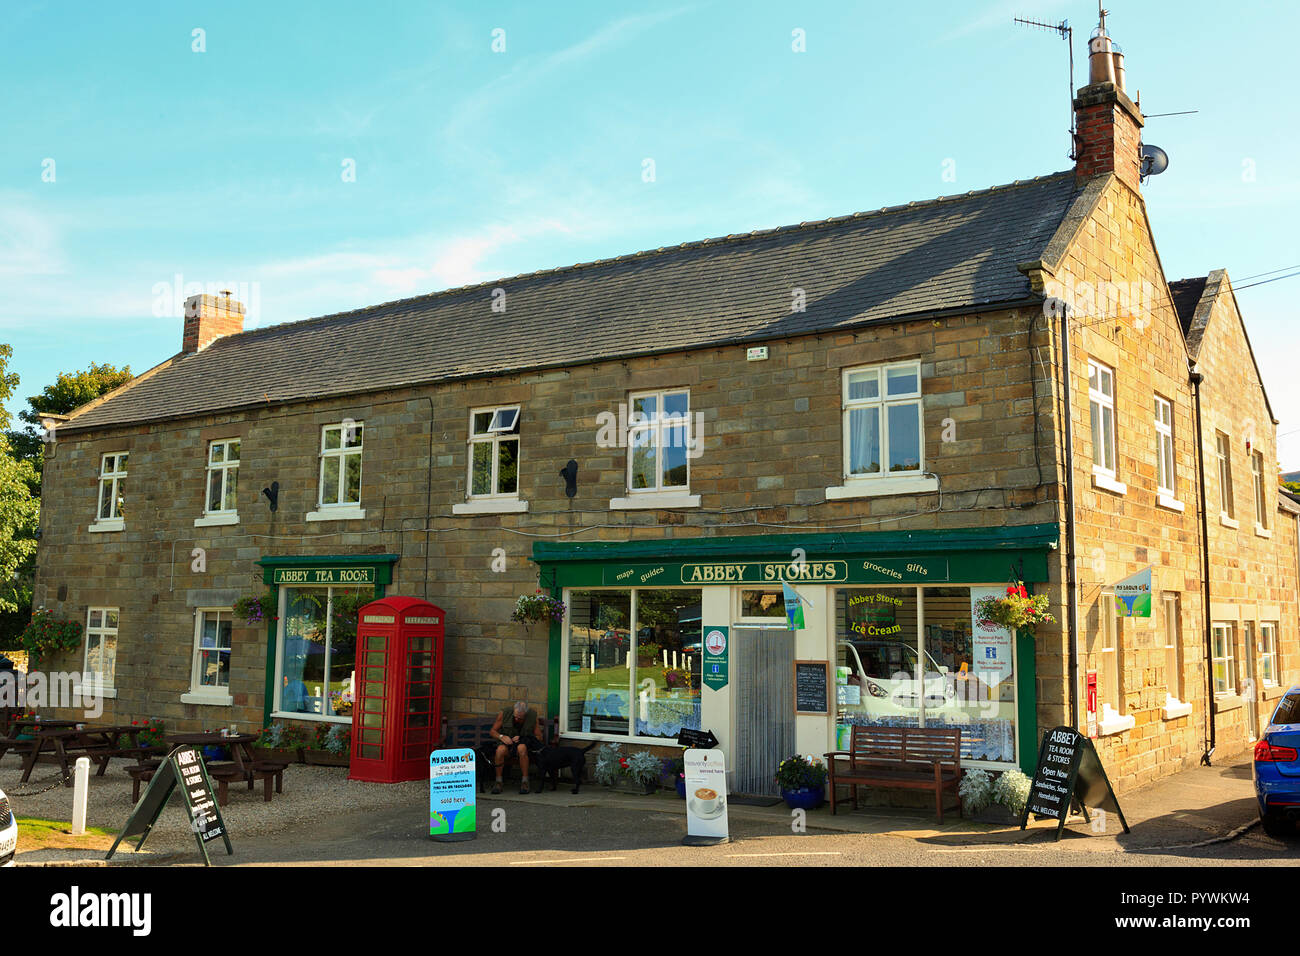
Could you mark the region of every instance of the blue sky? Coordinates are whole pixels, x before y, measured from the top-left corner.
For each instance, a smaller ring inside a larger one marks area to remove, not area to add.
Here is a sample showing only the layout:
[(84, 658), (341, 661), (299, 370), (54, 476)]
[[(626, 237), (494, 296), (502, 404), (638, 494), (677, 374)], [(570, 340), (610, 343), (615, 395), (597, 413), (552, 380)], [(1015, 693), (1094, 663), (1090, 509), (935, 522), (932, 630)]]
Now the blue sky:
[[(163, 313), (183, 297), (175, 281), (246, 290), (252, 327), (309, 317), (526, 271), (976, 189), (1068, 168), (1066, 48), (1055, 35), (1012, 25), (1015, 14), (1073, 23), (1077, 83), (1086, 79), (1085, 46), (1097, 9), (1088, 2), (942, 3), (461, 3), (385, 2), (119, 4), (6, 1), (0, 36), (0, 79), (7, 94), (0, 148), (0, 340), (12, 344), (22, 398), (67, 371), (103, 360), (142, 371), (178, 351), (181, 319)], [(1292, 47), (1300, 14), (1285, 4), (1142, 3), (1112, 0), (1109, 30), (1126, 51), (1129, 83), (1147, 114), (1196, 109), (1196, 115), (1151, 118), (1144, 138), (1170, 152), (1171, 168), (1144, 189), (1163, 262), (1171, 280), (1225, 266), (1235, 280), (1300, 263), (1300, 181)], [(1294, 375), (1297, 277), (1238, 292), (1276, 415), (1284, 467), (1300, 469), (1300, 376)], [(806, 53), (791, 51), (794, 29), (806, 34)], [(505, 52), (492, 51), (497, 28), (504, 30)], [(654, 182), (642, 178), (646, 159), (654, 160)]]

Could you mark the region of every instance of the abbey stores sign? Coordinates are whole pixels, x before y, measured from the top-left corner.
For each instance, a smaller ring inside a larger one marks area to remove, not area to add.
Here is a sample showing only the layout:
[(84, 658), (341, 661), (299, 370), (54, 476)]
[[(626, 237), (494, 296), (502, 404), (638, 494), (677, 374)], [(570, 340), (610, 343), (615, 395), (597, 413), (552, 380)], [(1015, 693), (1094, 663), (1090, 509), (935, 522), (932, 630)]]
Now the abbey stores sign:
[(752, 562), (666, 563), (629, 565), (607, 564), (603, 569), (603, 584), (608, 586), (703, 585), (769, 585), (781, 583), (861, 583), (866, 584), (944, 582), (948, 580), (948, 564), (945, 558), (924, 557), (915, 559), (845, 560), (808, 560)]

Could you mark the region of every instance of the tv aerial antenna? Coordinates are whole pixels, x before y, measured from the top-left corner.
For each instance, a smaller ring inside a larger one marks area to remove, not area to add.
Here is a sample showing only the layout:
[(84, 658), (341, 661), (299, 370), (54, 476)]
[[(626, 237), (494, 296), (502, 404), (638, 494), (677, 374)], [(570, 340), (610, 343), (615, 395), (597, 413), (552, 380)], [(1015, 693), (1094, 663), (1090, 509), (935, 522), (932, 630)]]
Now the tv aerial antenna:
[(1057, 33), (1067, 43), (1069, 70), (1069, 81), (1068, 86), (1070, 110), (1070, 121), (1071, 149), (1067, 155), (1072, 161), (1077, 158), (1075, 152), (1076, 135), (1075, 116), (1073, 103), (1075, 90), (1073, 77), (1074, 73), (1072, 29), (1067, 19), (1055, 24), (1024, 18), (1016, 17), (1013, 22), (1027, 27), (1046, 30)]

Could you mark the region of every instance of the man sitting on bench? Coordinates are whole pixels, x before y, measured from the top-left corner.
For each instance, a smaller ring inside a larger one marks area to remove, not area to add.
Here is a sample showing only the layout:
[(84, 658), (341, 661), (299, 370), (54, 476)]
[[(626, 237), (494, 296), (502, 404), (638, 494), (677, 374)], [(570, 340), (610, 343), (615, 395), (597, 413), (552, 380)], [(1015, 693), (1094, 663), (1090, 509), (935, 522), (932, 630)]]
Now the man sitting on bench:
[(494, 761), (496, 776), (492, 794), (502, 793), (504, 767), (512, 747), (518, 758), (522, 777), (519, 793), (529, 794), (529, 749), (540, 749), (541, 741), (537, 738), (538, 714), (524, 701), (515, 701), (513, 708), (502, 709), (491, 729), (491, 737), (497, 744)]

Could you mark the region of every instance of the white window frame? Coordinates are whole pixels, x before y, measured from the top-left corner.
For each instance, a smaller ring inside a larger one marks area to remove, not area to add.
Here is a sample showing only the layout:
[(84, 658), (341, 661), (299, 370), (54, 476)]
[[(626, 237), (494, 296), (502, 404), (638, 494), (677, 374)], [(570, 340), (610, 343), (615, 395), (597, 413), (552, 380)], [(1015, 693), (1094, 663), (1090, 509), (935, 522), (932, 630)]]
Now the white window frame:
[[(627, 430), (624, 436), (627, 450), (626, 487), (628, 496), (649, 495), (689, 495), (691, 450), (695, 447), (691, 416), (690, 392), (688, 388), (666, 388), (629, 393)], [(679, 427), (683, 428), (686, 454), (686, 482), (681, 485), (663, 485), (662, 451), (665, 446), (665, 431)], [(652, 435), (656, 451), (655, 486), (637, 489), (633, 487), (634, 436), (642, 433)], [(666, 396), (685, 394), (687, 406), (684, 419), (677, 414), (664, 412)], [(655, 397), (656, 411), (653, 419), (647, 419), (641, 414), (632, 412), (637, 399)]]
[[(1121, 495), (1127, 492), (1126, 484), (1118, 480), (1118, 420), (1115, 398), (1117, 381), (1115, 369), (1091, 358), (1087, 362), (1089, 376), (1088, 383), (1090, 431), (1093, 447), (1093, 485)], [(1109, 443), (1099, 448), (1098, 437), (1105, 438), (1107, 413), (1109, 414), (1110, 434)], [(1099, 386), (1109, 380), (1109, 392)], [(1096, 388), (1093, 384), (1094, 380), (1098, 383)]]
[[(1233, 697), (1237, 692), (1237, 671), (1235, 655), (1236, 629), (1235, 622), (1212, 622), (1212, 642), (1211, 675), (1215, 698)], [(1222, 690), (1216, 671), (1222, 661), (1226, 671)], [(1220, 640), (1223, 644), (1224, 656), (1218, 653)]]
[[(111, 697), (116, 696), (115, 683), (116, 660), (119, 647), (118, 642), (120, 630), (120, 609), (115, 607), (89, 607), (87, 611), (83, 657), (81, 693), (89, 693)], [(113, 669), (106, 675), (101, 671), (90, 670), (89, 658), (92, 644), (99, 644), (102, 660), (102, 643), (105, 638), (111, 636), (114, 642)], [(100, 624), (92, 627), (92, 618), (95, 613), (100, 613)], [(107, 622), (111, 613), (116, 624), (110, 627)]]
[(1277, 636), (1278, 626), (1277, 622), (1261, 622), (1259, 626), (1259, 655), (1261, 666), (1261, 684), (1265, 687), (1275, 687), (1278, 683), (1278, 651)]
[[(240, 446), (239, 453), (242, 453), (242, 440), (239, 436), (213, 440), (208, 443), (203, 492), (203, 516), (195, 520), (195, 527), (238, 524), (237, 498), (238, 472), (240, 460), (237, 456), (233, 461), (229, 459), (230, 444), (234, 443)], [(236, 490), (229, 508), (210, 509), (213, 476), (218, 474), (221, 485), (221, 503), (226, 505), (230, 490), (231, 471), (236, 472), (235, 479)], [(213, 454), (217, 447), (221, 447), (222, 461), (213, 463)]]
[(1260, 534), (1265, 534), (1268, 530), (1267, 508), (1265, 502), (1263, 453), (1256, 450), (1251, 452), (1251, 463), (1255, 512), (1255, 531)]
[[(364, 421), (345, 420), (339, 423), (323, 425), (321, 431), (318, 477), (317, 511), (307, 513), (306, 521), (346, 520), (364, 518), (366, 512), (361, 506), (363, 470), (359, 472), (357, 501), (343, 501), (346, 486), (347, 458), (357, 456), (359, 470), (364, 462)], [(338, 459), (338, 501), (329, 503), (324, 500), (326, 463), (332, 459)], [(327, 448), (328, 437), (331, 432), (339, 432), (339, 448)], [(349, 431), (356, 431), (359, 442), (354, 446), (347, 445)]]
[[(842, 409), (843, 479), (845, 484), (922, 476), (926, 473), (924, 422), (924, 399), (920, 360), (847, 368), (842, 371)], [(890, 441), (888, 418), (888, 408), (913, 405), (917, 407), (918, 464), (916, 468), (894, 471), (888, 470)], [(880, 438), (880, 471), (873, 473), (856, 475), (851, 473), (852, 462), (851, 411), (864, 408), (875, 408), (879, 410), (878, 431)], [(869, 372), (875, 373), (878, 381), (877, 397), (851, 399), (849, 395), (850, 377)], [(888, 373), (896, 369), (906, 369), (915, 376), (917, 387), (915, 391), (895, 394), (888, 393)]]
[[(467, 442), (467, 472), (466, 495), (467, 503), (474, 503), (503, 505), (520, 501), (519, 487), (522, 444), (520, 429), (522, 415), (521, 404), (498, 406), (486, 406), (470, 409)], [(516, 445), (516, 488), (514, 492), (499, 492), (499, 446), (504, 441), (513, 441)], [(488, 443), (491, 447), (491, 492), (474, 495), (474, 446)], [(492, 414), (487, 431), (476, 434), (474, 428), (474, 420), (477, 415)], [(506, 420), (503, 413), (514, 412), (513, 417)], [(461, 513), (472, 512), (472, 508)]]
[(205, 615), (217, 615), (217, 634), (220, 635), (220, 622), (223, 616), (232, 622), (231, 646), (224, 648), (219, 646), (210, 650), (220, 651), (224, 650), (230, 655), (231, 665), (227, 672), (233, 673), (233, 609), (228, 607), (195, 608), (194, 638), (193, 638), (190, 691), (180, 697), (183, 703), (229, 705), (234, 702), (228, 685), (215, 687), (202, 684), (200, 678), (202, 654), (204, 649), (201, 645)]
[(1176, 469), (1174, 449), (1173, 420), (1173, 407), (1171, 402), (1157, 394), (1154, 398), (1154, 424), (1156, 436), (1157, 468), (1157, 487), (1160, 495), (1171, 500), (1176, 499)]
[[(285, 628), (289, 597), (296, 587), (287, 585), (279, 587), (277, 607), (275, 662), (275, 686), (271, 717), (278, 718), (333, 723), (352, 723), (352, 716), (331, 715), (319, 711), (313, 712), (281, 711), (284, 678), (283, 668), (284, 662)], [(325, 674), (329, 675), (332, 662), (334, 630), (333, 595), (335, 591), (343, 592), (354, 588), (347, 585), (332, 584), (328, 585), (304, 585), (308, 588), (327, 590), (325, 656), (323, 662)], [(352, 685), (352, 691), (355, 701), (356, 695), (355, 681)], [(354, 663), (353, 674), (354, 678), (359, 665)], [(329, 697), (327, 690), (322, 696)], [(322, 699), (322, 711), (325, 703)]]
[[(100, 471), (96, 486), (96, 500), (95, 519), (89, 528), (90, 532), (116, 531), (124, 529), (125, 513), (123, 484), (128, 473), (129, 451), (121, 451), (102, 454)], [(105, 500), (111, 503), (112, 515), (103, 515)], [(113, 459), (113, 468), (109, 468), (109, 459)], [(105, 496), (106, 486), (108, 493), (107, 500)]]
[(1181, 595), (1177, 592), (1162, 592), (1161, 607), (1166, 676), (1166, 697), (1162, 712), (1163, 719), (1169, 720), (1189, 715), (1191, 711), (1191, 704), (1183, 699), (1184, 692), (1183, 653), (1181, 634)]
[(1234, 517), (1234, 502), (1231, 463), (1231, 441), (1229, 436), (1221, 431), (1216, 431), (1215, 436), (1220, 505), (1220, 522), (1233, 528), (1238, 527)]

